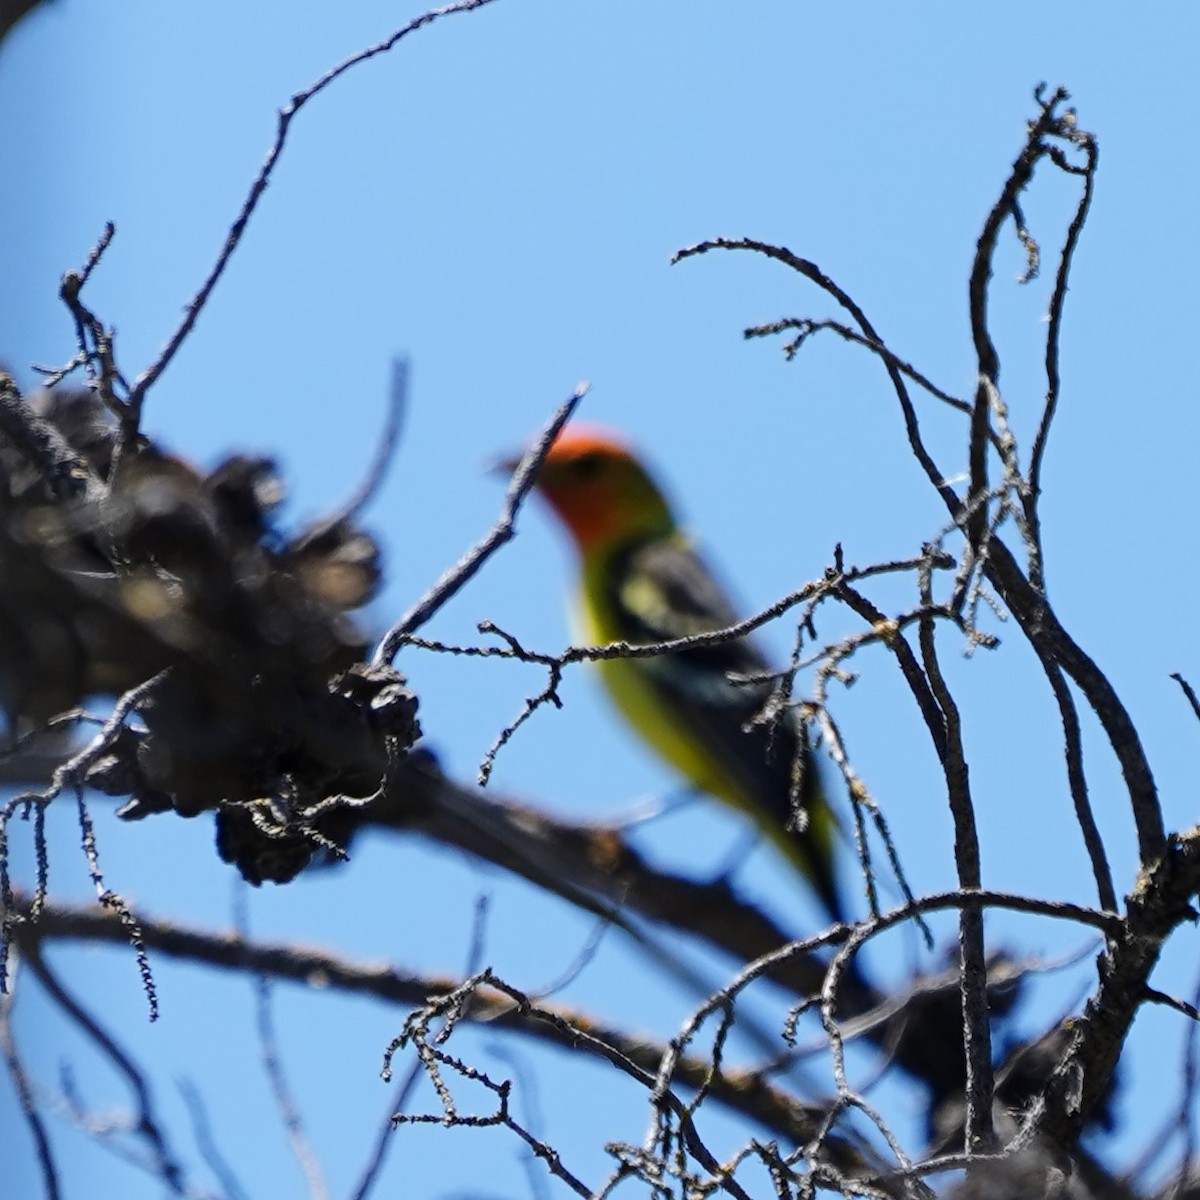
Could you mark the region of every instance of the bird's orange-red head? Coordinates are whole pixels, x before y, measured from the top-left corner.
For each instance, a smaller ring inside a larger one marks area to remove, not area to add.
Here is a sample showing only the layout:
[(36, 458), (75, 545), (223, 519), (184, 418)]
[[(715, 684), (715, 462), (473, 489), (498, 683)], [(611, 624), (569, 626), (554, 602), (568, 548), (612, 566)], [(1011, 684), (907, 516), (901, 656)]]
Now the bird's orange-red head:
[(582, 553), (672, 531), (676, 525), (666, 500), (642, 464), (619, 435), (593, 426), (572, 424), (564, 429), (548, 451), (535, 483), (572, 535)]

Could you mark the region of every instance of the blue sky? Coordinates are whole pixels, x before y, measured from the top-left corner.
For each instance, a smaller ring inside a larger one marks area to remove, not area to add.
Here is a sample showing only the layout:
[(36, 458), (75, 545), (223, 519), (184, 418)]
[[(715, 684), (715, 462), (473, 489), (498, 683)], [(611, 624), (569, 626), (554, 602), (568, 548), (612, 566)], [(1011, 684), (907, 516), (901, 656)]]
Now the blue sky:
[[(1043, 5), (843, 5), (503, 1), (441, 21), (348, 75), (304, 109), (249, 233), (191, 339), (150, 396), (146, 428), (204, 463), (242, 448), (276, 452), (290, 482), (289, 520), (328, 510), (356, 486), (383, 418), (390, 361), (401, 352), (413, 359), (411, 405), (394, 472), (368, 518), (386, 545), (390, 584), (370, 614), (381, 630), (496, 519), (502, 492), (485, 464), (523, 443), (581, 378), (594, 385), (582, 411), (643, 445), (748, 610), (821, 573), (839, 540), (852, 563), (908, 556), (941, 528), (945, 514), (903, 447), (901, 421), (879, 366), (833, 339), (817, 339), (790, 365), (773, 342), (743, 342), (742, 327), (784, 316), (833, 315), (823, 298), (775, 263), (727, 254), (669, 266), (674, 250), (709, 236), (757, 236), (813, 258), (857, 298), (891, 345), (951, 391), (969, 395), (973, 374), (965, 284), (979, 228), (1021, 144), (1036, 83), (1064, 84), (1102, 149), (1096, 201), (1077, 261), (1064, 333), (1062, 407), (1047, 459), (1044, 510), (1051, 596), (1061, 618), (1116, 683), (1146, 739), (1171, 829), (1193, 824), (1193, 722), (1168, 672), (1197, 676), (1190, 524), (1199, 415), (1190, 360), (1198, 250), (1189, 131), (1199, 113), (1194, 63), (1200, 15), (1191, 5), (1093, 6), (1085, 22), (1051, 21)], [(88, 289), (131, 375), (150, 362), (208, 269), (272, 140), (278, 107), (340, 59), (379, 39), (420, 10), (375, 2), (170, 5), (59, 0), (0, 47), (0, 151), (3, 155), (0, 351), (26, 384), (30, 364), (67, 358), (72, 334), (56, 288), (112, 219), (118, 235)], [(462, 970), (476, 895), (490, 894), (489, 960), (516, 985), (534, 987), (564, 970), (588, 936), (590, 923), (488, 869), (410, 839), (365, 843), (348, 869), (248, 896), (251, 928), (424, 970)], [(988, 884), (1086, 902), (1094, 895), (1066, 793), (1053, 704), (1015, 628), (996, 624), (1003, 649), (961, 660), (951, 638), (943, 650), (964, 707)], [(56, 961), (134, 1049), (151, 1059), (167, 1111), (180, 1114), (172, 1080), (186, 1075), (211, 1098), (216, 1135), (256, 1196), (299, 1189), (255, 1059), (248, 985), (158, 963), (165, 1016), (148, 1027), (129, 954), (70, 951)], [(542, 712), (499, 757), (493, 787), (578, 818), (610, 818), (671, 790), (672, 776), (628, 738), (584, 670), (567, 678), (565, 710)], [(284, 1047), (336, 1195), (347, 1189), (387, 1101), (377, 1062), (402, 1017), (369, 1005), (280, 991)], [(917, 890), (952, 885), (951, 828), (932, 755), (892, 664), (877, 654), (837, 704), (852, 754), (890, 819)], [(153, 913), (224, 926), (235, 889), (202, 821), (120, 826), (96, 806), (108, 883)], [(542, 650), (563, 647), (571, 561), (545, 515), (530, 509), (518, 537), (428, 630), (463, 642), (486, 617)], [(400, 661), (421, 697), (424, 726), (450, 772), (470, 778), (492, 739), (542, 681), (532, 668), (404, 653)], [(603, 1141), (641, 1138), (646, 1108), (605, 1073), (522, 1047), (549, 1136), (589, 1181), (604, 1177)], [(497, 1133), (410, 1129), (399, 1134), (407, 1196), (525, 1194), (518, 1146)], [(1048, 283), (1017, 287), (1020, 250), (1006, 237), (992, 294), (1006, 399), (1027, 448), (1044, 386), (1039, 370)], [(567, 998), (607, 1018), (669, 1034), (692, 1003), (613, 937)], [(663, 863), (704, 873), (722, 866), (738, 843), (738, 826), (697, 803), (642, 830), (642, 843)], [(1115, 769), (1095, 725), (1086, 730), (1091, 782), (1121, 892), (1133, 884), (1134, 840)], [(79, 1137), (59, 1130), (68, 1195), (158, 1195), (157, 1189)], [(1114, 1161), (1134, 1155), (1170, 1102), (1154, 1069), (1132, 1069)], [(815, 913), (768, 852), (756, 852), (737, 882), (800, 929)], [(1081, 934), (1025, 918), (994, 918), (993, 943), (1050, 958), (1086, 944)], [(1074, 200), (1074, 183), (1045, 172), (1025, 208), (1051, 259)], [(52, 886), (64, 898), (89, 894), (70, 810), (55, 805)], [(1134, 1033), (1141, 1062), (1175, 1061), (1184, 1034), (1180, 1020), (1148, 1012)], [(73, 1044), (27, 1005), (17, 1014), (48, 1081)], [(959, 419), (924, 402), (923, 414), (948, 475), (965, 469)], [(1186, 930), (1162, 968), (1162, 988), (1189, 994), (1196, 951)], [(1048, 983), (1030, 1028), (1079, 999), (1087, 973)], [(120, 1084), (86, 1065), (79, 1076), (97, 1108), (121, 1104)], [(896, 938), (876, 967), (897, 978), (917, 949)], [(831, 610), (819, 628), (830, 639), (854, 625)], [(500, 1051), (484, 1032), (465, 1043), (482, 1058)], [(782, 627), (764, 637), (778, 656), (791, 641)], [(561, 1123), (584, 1093), (588, 1121)]]

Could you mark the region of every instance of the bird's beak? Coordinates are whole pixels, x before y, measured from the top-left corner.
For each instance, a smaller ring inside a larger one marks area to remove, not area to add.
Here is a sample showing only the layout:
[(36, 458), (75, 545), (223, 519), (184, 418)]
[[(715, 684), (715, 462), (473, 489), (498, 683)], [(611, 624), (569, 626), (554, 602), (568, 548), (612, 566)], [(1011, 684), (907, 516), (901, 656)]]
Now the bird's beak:
[(521, 462), (523, 455), (519, 454), (512, 455), (510, 454), (491, 459), (486, 465), (487, 473), (498, 478), (504, 478), (511, 477)]

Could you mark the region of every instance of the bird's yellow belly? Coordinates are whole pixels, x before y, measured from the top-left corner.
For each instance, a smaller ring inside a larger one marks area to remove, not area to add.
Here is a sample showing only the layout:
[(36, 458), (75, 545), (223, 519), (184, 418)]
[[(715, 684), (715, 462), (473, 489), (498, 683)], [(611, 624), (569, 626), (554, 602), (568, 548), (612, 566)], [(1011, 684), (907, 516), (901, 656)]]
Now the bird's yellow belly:
[[(595, 664), (613, 700), (625, 718), (649, 745), (692, 785), (737, 807), (749, 810), (750, 805), (691, 730), (674, 718), (669, 706), (664, 704), (647, 672), (648, 659), (601, 659)], [(575, 622), (582, 640), (588, 644), (603, 645), (620, 639), (619, 631), (606, 627), (607, 623), (585, 600), (578, 608)]]

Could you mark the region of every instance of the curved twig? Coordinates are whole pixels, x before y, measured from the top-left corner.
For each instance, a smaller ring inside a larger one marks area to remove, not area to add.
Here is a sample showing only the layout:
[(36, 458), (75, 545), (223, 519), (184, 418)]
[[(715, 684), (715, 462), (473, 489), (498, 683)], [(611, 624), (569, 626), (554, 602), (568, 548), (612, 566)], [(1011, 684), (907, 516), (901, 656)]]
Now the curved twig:
[(186, 339), (224, 272), (267, 188), (284, 148), (291, 123), (304, 105), (324, 90), (345, 73), (361, 63), (389, 51), (406, 36), (443, 17), (481, 8), (494, 0), (458, 0), (454, 3), (430, 10), (408, 22), (382, 41), (351, 56), (327, 72), (311, 85), (297, 93), (278, 113), (276, 135), (272, 145), (213, 266), (197, 292), (185, 307), (183, 320), (170, 336), (154, 362), (139, 375), (129, 394), (125, 419), (132, 430), (136, 432), (146, 394), (170, 363)]
[(551, 445), (588, 390), (587, 384), (580, 384), (569, 399), (558, 409), (539, 437), (522, 458), (514, 473), (507, 492), (501, 517), (492, 528), (455, 566), (445, 573), (423, 597), (389, 629), (380, 641), (373, 655), (374, 665), (390, 663), (409, 635), (419, 628), (468, 582), (497, 550), (515, 536), (515, 520), (524, 500), (533, 487), (537, 472)]

